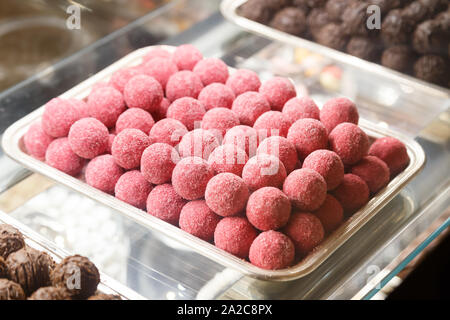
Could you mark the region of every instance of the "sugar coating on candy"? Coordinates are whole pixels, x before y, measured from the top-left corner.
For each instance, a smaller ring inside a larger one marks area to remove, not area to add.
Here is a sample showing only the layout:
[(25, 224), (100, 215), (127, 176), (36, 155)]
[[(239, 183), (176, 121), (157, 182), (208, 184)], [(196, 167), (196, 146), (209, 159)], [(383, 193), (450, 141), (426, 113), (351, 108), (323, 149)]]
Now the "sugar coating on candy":
[(194, 200), (204, 197), (206, 188), (208, 181), (215, 175), (212, 169), (205, 160), (199, 157), (186, 157), (179, 161), (175, 167), (172, 174), (172, 184), (177, 193), (182, 197), (188, 200)]
[(327, 185), (323, 177), (315, 171), (310, 169), (297, 169), (290, 173), (284, 182), (283, 187), (283, 191), (289, 198), (294, 206), (300, 210), (305, 211), (313, 211), (319, 208), (325, 200), (327, 192)]
[(139, 69), (145, 74), (152, 77), (158, 81), (161, 85), (164, 90), (168, 81), (171, 76), (179, 71), (175, 63), (169, 58), (156, 57), (144, 63)]
[(204, 105), (199, 101), (193, 98), (189, 97), (184, 97), (176, 100), (172, 103), (167, 111), (167, 118), (175, 119), (179, 121), (184, 124), (189, 131), (193, 130), (195, 127), (197, 121), (199, 124), (203, 117), (206, 112)]
[(296, 97), (296, 90), (294, 86), (290, 80), (286, 78), (280, 77), (273, 77), (262, 84), (259, 89), (259, 92), (264, 95), (269, 102), (272, 109), (274, 110), (281, 111), (286, 102), (292, 98)]
[(341, 184), (331, 193), (341, 204), (343, 208), (346, 215), (351, 215), (362, 207), (368, 202), (369, 198), (369, 189), (367, 185), (364, 180), (357, 176), (353, 174), (345, 174)]
[(115, 161), (113, 156), (109, 155), (102, 155), (95, 158), (89, 162), (86, 168), (85, 175), (85, 179), (87, 184), (95, 188), (107, 193), (113, 193), (117, 182), (123, 173), (124, 171), (121, 167), (117, 165)]
[(82, 117), (82, 112), (80, 112), (78, 108), (68, 101), (68, 100), (60, 98), (54, 98), (46, 103), (42, 117), (42, 127), (45, 132), (50, 136), (56, 138), (63, 137), (67, 136), (70, 129), (71, 125)]
[(106, 152), (107, 153), (111, 154), (112, 150), (112, 145), (116, 136), (115, 134), (111, 134), (111, 132), (108, 136), (108, 146)]
[(329, 233), (335, 230), (342, 222), (344, 217), (342, 205), (340, 203), (336, 198), (329, 194), (328, 193), (324, 202), (320, 208), (313, 212), (314, 215), (319, 218), (326, 233)]
[(320, 120), (325, 126), (330, 133), (338, 124), (346, 122), (357, 124), (359, 120), (359, 116), (358, 111), (355, 104), (350, 100), (344, 97), (334, 98), (327, 101), (323, 106), (320, 112)]
[(247, 184), (250, 190), (254, 191), (261, 188), (270, 186), (274, 187), (279, 188), (283, 185), (283, 182), (286, 178), (286, 170), (282, 162), (276, 157), (272, 155), (261, 154), (250, 158), (243, 168), (242, 177)]
[(390, 172), (388, 166), (382, 160), (377, 157), (373, 156), (366, 156), (363, 158), (351, 168), (350, 172), (358, 176), (365, 181), (368, 187), (370, 192), (373, 194), (377, 192), (384, 187), (389, 183), (390, 176)]
[(78, 113), (79, 113), (79, 117), (80, 119), (82, 118), (89, 117), (89, 107), (87, 103), (85, 101), (73, 98), (69, 99), (66, 101), (76, 108)]
[(179, 225), (181, 229), (203, 240), (208, 241), (213, 240), (214, 234), (215, 229), (221, 217), (214, 213), (207, 205), (205, 200), (194, 200), (196, 201), (191, 201), (184, 205), (181, 211), (179, 219)]
[(305, 96), (303, 97), (294, 97), (287, 101), (283, 107), (282, 111), (292, 123), (300, 119), (309, 118), (320, 120), (320, 111), (318, 107), (315, 103), (310, 97)]
[(240, 124), (238, 116), (231, 110), (227, 108), (215, 108), (206, 112), (202, 120), (201, 125), (202, 129), (211, 131), (221, 142), (227, 131), (233, 127), (237, 126)]
[(244, 259), (248, 257), (250, 248), (251, 245), (258, 234), (256, 229), (250, 224), (246, 218), (242, 217), (225, 217), (218, 223), (214, 233), (214, 242), (217, 247), (238, 257)]
[(329, 150), (321, 149), (323, 150), (317, 150), (308, 155), (305, 159), (303, 163), (302, 168), (306, 168), (311, 169), (319, 173), (325, 180), (327, 184), (327, 190), (332, 190), (336, 188), (341, 182), (344, 176), (344, 165), (341, 160), (339, 156), (334, 152)]
[(202, 89), (197, 99), (202, 102), (207, 110), (215, 108), (226, 108), (231, 109), (235, 96), (234, 92), (227, 86), (221, 83), (212, 83)]
[(253, 71), (244, 69), (237, 70), (229, 76), (226, 82), (226, 85), (231, 88), (236, 96), (238, 96), (245, 92), (252, 91), (258, 91), (261, 85), (261, 82), (257, 74)]
[(113, 73), (110, 79), (109, 84), (122, 93), (124, 92), (125, 87), (129, 80), (130, 80), (135, 76), (142, 74), (141, 70), (135, 67), (130, 67), (128, 68), (123, 68), (118, 70)]
[(200, 78), (204, 86), (214, 83), (225, 83), (229, 76), (228, 67), (221, 59), (215, 58), (205, 58), (197, 63), (193, 69), (193, 72), (197, 74)]
[(232, 105), (232, 109), (236, 114), (239, 118), (240, 123), (244, 125), (253, 126), (256, 120), (264, 113), (270, 111), (270, 106), (268, 101), (264, 96), (257, 92), (246, 92), (238, 96), (237, 96)]
[(154, 112), (158, 111), (161, 102), (164, 96), (164, 92), (162, 87), (160, 83), (154, 78), (146, 75), (137, 75), (130, 79), (127, 83), (124, 89), (124, 99), (126, 103), (129, 108), (140, 108), (150, 112)]
[(58, 138), (50, 143), (46, 151), (45, 156), (45, 162), (49, 165), (61, 171), (70, 175), (75, 176), (80, 173), (82, 169), (84, 164), (84, 160), (73, 152), (70, 146), (68, 138)]
[(310, 213), (302, 212), (295, 212), (291, 214), (289, 222), (283, 230), (286, 235), (290, 237), (294, 244), (297, 254), (303, 256), (307, 255), (310, 252), (318, 245), (321, 243), (324, 237), (324, 229), (319, 219), (314, 215)]
[(199, 76), (194, 73), (190, 71), (179, 71), (171, 76), (168, 81), (166, 85), (166, 97), (172, 102), (180, 98), (187, 97), (191, 97), (196, 99), (203, 88), (203, 85)]
[(179, 143), (181, 139), (188, 131), (185, 125), (176, 119), (167, 118), (159, 121), (155, 123), (151, 129), (149, 134), (149, 138), (152, 143), (160, 142), (161, 143), (165, 143), (170, 145), (175, 146)]
[(107, 85), (106, 87), (102, 87), (90, 92), (88, 99), (88, 103), (90, 112), (90, 116), (96, 118), (106, 125), (109, 129), (114, 126), (120, 114), (125, 111), (126, 107), (122, 94), (116, 89)]
[(251, 246), (249, 252), (249, 259), (252, 264), (264, 269), (272, 270), (283, 269), (292, 265), (295, 257), (295, 248), (291, 239), (287, 236), (280, 232), (270, 230), (261, 233), (256, 237)]
[(212, 132), (202, 129), (196, 129), (189, 132), (184, 135), (178, 147), (179, 152), (181, 157), (185, 157), (196, 156), (207, 160), (209, 156), (214, 149), (219, 146), (219, 142)]
[(44, 159), (46, 151), (49, 145), (54, 139), (54, 138), (50, 136), (43, 130), (41, 122), (36, 122), (31, 124), (24, 136), (23, 141), (28, 154), (38, 159)]
[(282, 163), (283, 163), (287, 173), (288, 174), (293, 171), (296, 167), (298, 162), (298, 158), (296, 149), (294, 145), (284, 137), (277, 136), (273, 136), (265, 139), (259, 145), (257, 150), (257, 154), (266, 154), (273, 155), (279, 158)]
[(203, 55), (197, 48), (190, 44), (185, 44), (177, 47), (175, 51), (173, 52), (172, 57), (173, 60), (176, 64), (179, 70), (193, 70), (194, 66), (201, 60), (203, 59)]
[(295, 122), (290, 128), (288, 132), (287, 138), (290, 142), (294, 144), (297, 150), (300, 159), (304, 159), (312, 152), (316, 150), (323, 149), (327, 149), (328, 145), (328, 134), (326, 129), (324, 125), (319, 121), (315, 119), (300, 119)]
[(257, 131), (253, 128), (248, 126), (243, 125), (239, 125), (228, 130), (224, 137), (223, 144), (231, 144), (237, 147), (242, 149), (246, 152), (249, 157), (253, 157), (256, 153), (257, 148), (259, 143), (259, 139)]
[(282, 191), (277, 188), (271, 187), (264, 187), (257, 190), (250, 195), (246, 208), (246, 215), (250, 223), (256, 228), (263, 231), (272, 230), (276, 230), (284, 226), (288, 222), (291, 211), (291, 204), (289, 199)]
[(174, 225), (178, 225), (180, 214), (182, 209), (186, 202), (175, 190), (171, 184), (162, 184), (154, 187), (150, 193), (147, 200), (147, 212), (152, 215), (162, 220)]
[(115, 197), (129, 204), (141, 209), (145, 209), (148, 196), (152, 189), (152, 185), (148, 182), (138, 170), (133, 170), (125, 173), (119, 178), (115, 186)]
[(71, 148), (80, 157), (88, 159), (92, 159), (97, 156), (106, 152), (108, 147), (109, 137), (109, 132), (104, 124), (95, 118), (83, 118), (73, 124), (70, 129), (68, 137)]
[(142, 174), (150, 183), (155, 184), (162, 184), (170, 181), (172, 174), (173, 170), (180, 159), (179, 155), (175, 148), (170, 145), (163, 143), (154, 143), (145, 149), (143, 153), (141, 158), (140, 169)]
[(171, 103), (170, 102), (167, 98), (163, 98), (163, 99), (160, 104), (158, 111), (154, 112), (153, 115), (153, 116), (156, 122), (167, 117), (167, 111), (170, 106)]
[(404, 170), (408, 165), (410, 161), (405, 145), (397, 139), (392, 137), (382, 137), (384, 138), (377, 139), (371, 146), (369, 150), (369, 155), (377, 157), (386, 163), (390, 170), (391, 177), (393, 177)]
[(231, 173), (220, 173), (209, 180), (205, 192), (205, 199), (208, 206), (212, 210), (217, 214), (224, 217), (236, 215), (245, 208), (249, 195), (249, 191), (243, 179), (238, 176)]
[(158, 57), (163, 58), (167, 58), (171, 59), (172, 58), (172, 54), (168, 51), (164, 49), (160, 48), (154, 48), (150, 50), (144, 55), (143, 60), (144, 63)]
[(244, 150), (232, 144), (225, 144), (216, 148), (210, 155), (208, 159), (209, 164), (216, 174), (220, 173), (229, 172), (234, 174), (238, 176), (242, 176), (242, 171), (245, 164), (248, 160), (248, 156)]
[(142, 131), (147, 134), (149, 133), (151, 129), (155, 122), (151, 114), (144, 110), (140, 108), (130, 108), (121, 114), (117, 120), (115, 128), (117, 133), (119, 133), (125, 129), (131, 128), (138, 129)]
[(329, 136), (330, 149), (338, 154), (345, 166), (354, 164), (360, 160), (367, 154), (369, 147), (369, 140), (367, 134), (363, 130), (353, 123), (341, 123), (332, 130)]
[(142, 154), (145, 149), (150, 145), (150, 141), (148, 137), (145, 133), (140, 130), (136, 129), (123, 129), (115, 138), (112, 147), (112, 155), (117, 163), (119, 165), (125, 169), (133, 169), (139, 167)]
[(111, 82), (97, 82), (92, 85), (90, 93), (91, 93), (96, 90), (100, 88), (107, 87), (111, 87), (115, 88), (109, 83)]
[(266, 137), (275, 136), (279, 136), (286, 137), (291, 124), (287, 117), (282, 113), (278, 111), (267, 111), (257, 118), (253, 126), (257, 130), (260, 137), (262, 136)]

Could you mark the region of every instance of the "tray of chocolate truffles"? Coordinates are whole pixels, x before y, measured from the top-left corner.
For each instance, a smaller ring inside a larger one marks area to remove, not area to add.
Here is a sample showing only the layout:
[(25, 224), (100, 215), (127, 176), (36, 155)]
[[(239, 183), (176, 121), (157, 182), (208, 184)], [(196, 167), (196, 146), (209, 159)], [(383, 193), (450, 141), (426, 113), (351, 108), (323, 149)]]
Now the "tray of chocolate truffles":
[[(398, 0), (224, 0), (221, 4), (221, 10), (224, 16), (238, 25), (250, 31), (269, 38), (314, 51), (338, 61), (389, 77), (398, 81), (404, 81), (414, 86), (420, 84), (447, 92), (450, 85), (450, 8), (448, 0), (416, 0), (412, 1)], [(374, 15), (379, 14), (379, 27), (375, 25)], [(379, 9), (373, 9), (374, 4)], [(369, 22), (370, 30), (367, 26)]]
[(76, 255), (70, 255), (5, 213), (0, 212), (0, 300), (116, 300), (143, 299), (143, 297), (112, 279), (100, 273), (94, 263), (84, 256)]
[(158, 46), (143, 48), (130, 54), (11, 125), (4, 133), (2, 143), (5, 153), (26, 167), (50, 178), (112, 208), (146, 227), (187, 245), (194, 251), (224, 265), (256, 278), (284, 281), (302, 277), (315, 269), (394, 197), (422, 169), (426, 156), (419, 144), (404, 135), (361, 119), (354, 103), (345, 97), (331, 99), (320, 108), (307, 96), (298, 96), (290, 78), (274, 77), (262, 83), (253, 70), (228, 68), (219, 58), (204, 58), (201, 52), (189, 43), (178, 47)]

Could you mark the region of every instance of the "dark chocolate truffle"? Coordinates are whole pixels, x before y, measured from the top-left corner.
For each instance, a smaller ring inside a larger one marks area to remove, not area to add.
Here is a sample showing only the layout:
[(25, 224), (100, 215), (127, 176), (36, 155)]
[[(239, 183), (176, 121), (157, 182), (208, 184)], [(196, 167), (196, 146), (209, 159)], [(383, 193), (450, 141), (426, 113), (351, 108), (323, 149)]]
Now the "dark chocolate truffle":
[(341, 21), (343, 13), (351, 3), (356, 2), (356, 0), (328, 0), (326, 4), (325, 9), (331, 19), (337, 21)]
[(447, 0), (417, 0), (408, 4), (402, 11), (403, 16), (408, 19), (412, 21), (412, 23), (416, 24), (428, 19), (432, 18), (437, 13), (446, 9), (447, 4)]
[(25, 300), (26, 298), (25, 294), (23, 290), (20, 285), (14, 282), (7, 279), (0, 279), (0, 300)]
[(301, 35), (305, 32), (306, 28), (306, 19), (305, 14), (302, 10), (295, 7), (288, 7), (283, 9), (276, 14), (272, 20), (270, 24), (272, 27), (282, 31), (288, 33), (295, 35)]
[(92, 296), (87, 299), (90, 300), (122, 300), (122, 299), (119, 295), (100, 293), (102, 292), (96, 292), (95, 295)]
[(404, 72), (409, 71), (412, 65), (414, 58), (414, 54), (410, 48), (406, 45), (398, 45), (389, 48), (384, 51), (381, 58), (381, 64), (386, 67), (399, 71)]
[(401, 44), (405, 44), (409, 42), (412, 31), (413, 33), (414, 24), (412, 20), (402, 15), (402, 11), (398, 9), (390, 11), (383, 21), (381, 28), (381, 38), (383, 42), (386, 46), (391, 46)]
[(306, 13), (304, 14), (308, 14), (311, 8), (308, 5), (308, 0), (292, 0), (292, 6), (293, 6), (302, 10)]
[(42, 287), (35, 291), (28, 299), (29, 300), (71, 300), (71, 296), (65, 288), (60, 288), (54, 287), (48, 286), (50, 287)]
[(400, 7), (401, 4), (399, 0), (366, 0), (366, 2), (370, 5), (375, 5), (379, 7), (380, 8), (380, 12), (382, 15), (388, 12), (389, 10), (394, 9)]
[(305, 0), (306, 4), (311, 8), (317, 8), (322, 7), (326, 4), (327, 0)]
[(449, 75), (448, 64), (445, 58), (435, 55), (424, 55), (415, 62), (414, 67), (414, 72), (416, 77), (425, 81), (437, 84), (443, 86), (449, 86)]
[(348, 38), (343, 34), (341, 26), (335, 23), (330, 23), (323, 27), (318, 34), (316, 41), (320, 44), (324, 45), (337, 50), (343, 50), (347, 44)]
[(249, 19), (265, 24), (269, 23), (274, 13), (276, 12), (288, 4), (289, 0), (249, 0), (238, 8), (238, 14), (239, 14)]
[(15, 228), (9, 225), (5, 224), (0, 224), (0, 256), (6, 259), (8, 255), (15, 251), (19, 250), (25, 246), (24, 238), (22, 234)]
[(367, 37), (359, 36), (353, 36), (348, 43), (346, 49), (347, 53), (360, 58), (371, 61), (375, 60), (379, 57), (380, 49), (380, 45), (373, 39)]
[(51, 280), (53, 285), (57, 287), (62, 287), (67, 289), (71, 296), (77, 299), (86, 299), (95, 293), (100, 280), (100, 275), (98, 270), (94, 264), (87, 258), (79, 255), (75, 255), (64, 258), (54, 269), (51, 274)]
[(322, 9), (313, 9), (309, 14), (307, 17), (307, 25), (309, 29), (309, 32), (313, 35), (316, 39), (320, 31), (325, 25), (329, 24), (332, 20), (326, 11)]
[(447, 52), (450, 38), (448, 33), (444, 29), (444, 25), (441, 21), (437, 20), (426, 20), (417, 26), (413, 36), (413, 47), (415, 51), (421, 54), (444, 54)]
[(5, 260), (0, 255), (0, 278), (6, 278), (7, 276), (7, 266)]
[(369, 31), (366, 26), (367, 20), (369, 16), (367, 13), (367, 8), (369, 4), (362, 2), (353, 2), (346, 8), (342, 15), (342, 29), (345, 34), (350, 35), (368, 35)]

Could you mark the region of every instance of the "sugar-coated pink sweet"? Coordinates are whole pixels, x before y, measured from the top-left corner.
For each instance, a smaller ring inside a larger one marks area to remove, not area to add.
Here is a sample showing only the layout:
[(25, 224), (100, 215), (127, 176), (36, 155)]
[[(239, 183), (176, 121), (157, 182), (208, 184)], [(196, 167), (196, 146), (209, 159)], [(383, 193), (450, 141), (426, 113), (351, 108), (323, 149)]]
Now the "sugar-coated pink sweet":
[(327, 149), (328, 145), (328, 135), (327, 131), (325, 127), (319, 120), (306, 118), (297, 120), (290, 128), (288, 132), (287, 138), (290, 142), (294, 144), (297, 150), (299, 158), (303, 160), (311, 153), (316, 150), (323, 149)]
[(164, 90), (168, 81), (170, 77), (174, 74), (178, 72), (178, 69), (175, 63), (169, 58), (156, 57), (144, 63), (139, 69), (145, 74), (152, 77), (158, 81), (161, 85)]
[(162, 48), (157, 48), (159, 47), (151, 49), (144, 55), (143, 60), (144, 63), (148, 61), (158, 57), (167, 58), (171, 59), (172, 58), (172, 54), (168, 51)]
[(261, 85), (261, 82), (257, 74), (253, 71), (246, 69), (237, 70), (229, 76), (226, 82), (226, 85), (231, 88), (236, 96), (238, 96), (245, 92), (252, 91), (258, 91)]
[(321, 149), (313, 152), (306, 157), (303, 163), (302, 168), (306, 168), (311, 169), (319, 173), (325, 180), (327, 184), (327, 189), (332, 190), (336, 188), (341, 182), (344, 176), (344, 166), (339, 156), (334, 152), (329, 150)]
[(363, 158), (367, 154), (369, 147), (369, 139), (366, 133), (356, 125), (352, 123), (341, 123), (332, 130), (329, 136), (330, 149), (338, 154), (345, 166), (354, 164)]
[(256, 120), (264, 113), (270, 111), (270, 107), (269, 103), (264, 96), (257, 92), (249, 91), (237, 96), (232, 105), (232, 109), (236, 114), (239, 118), (241, 124), (251, 126), (253, 126)]
[(202, 89), (197, 99), (202, 102), (207, 110), (215, 108), (226, 108), (231, 109), (235, 97), (234, 93), (230, 88), (225, 85), (221, 83), (212, 83)]
[(390, 177), (390, 172), (388, 166), (382, 160), (377, 157), (373, 156), (365, 156), (351, 168), (350, 172), (358, 176), (365, 181), (368, 187), (370, 192), (373, 194), (377, 192), (383, 188), (389, 183)]
[(204, 197), (206, 188), (208, 181), (215, 175), (212, 169), (205, 160), (199, 157), (187, 157), (180, 160), (175, 167), (172, 174), (172, 183), (174, 188), (179, 195), (185, 199), (190, 200), (194, 200)]
[(109, 132), (106, 126), (101, 122), (95, 118), (83, 118), (74, 123), (71, 127), (68, 136), (70, 146), (75, 153), (82, 158), (91, 159), (106, 152), (108, 148), (109, 136)]
[(334, 98), (327, 101), (323, 106), (320, 112), (320, 120), (325, 126), (330, 133), (338, 124), (346, 122), (358, 124), (359, 118), (358, 110), (353, 102), (347, 98), (343, 97), (338, 98)]
[(167, 98), (163, 98), (163, 100), (162, 100), (158, 111), (153, 114), (157, 115), (157, 120), (160, 120), (166, 118), (168, 109), (169, 108), (171, 103), (170, 102)]
[(229, 76), (228, 67), (221, 59), (215, 58), (205, 58), (197, 63), (193, 69), (193, 72), (197, 74), (200, 78), (204, 86), (214, 83), (225, 83)]
[(353, 174), (345, 174), (341, 184), (331, 193), (341, 204), (343, 208), (346, 215), (351, 215), (362, 207), (368, 202), (369, 198), (369, 189), (367, 185), (364, 180), (357, 176)]
[(42, 117), (42, 127), (45, 133), (50, 136), (56, 138), (63, 137), (67, 136), (71, 126), (74, 123), (82, 117), (82, 113), (68, 100), (60, 98), (54, 98), (46, 103)]
[(145, 133), (140, 130), (136, 129), (125, 129), (116, 135), (112, 147), (112, 155), (119, 166), (125, 169), (133, 169), (139, 167), (142, 154), (146, 148), (151, 144), (148, 137)]
[(108, 145), (106, 153), (111, 154), (112, 150), (112, 145), (116, 136), (115, 134), (110, 133), (108, 137)]
[(139, 68), (133, 67), (129, 67), (127, 68), (123, 68), (118, 70), (113, 73), (110, 79), (109, 84), (119, 91), (123, 94), (124, 90), (125, 87), (129, 80), (130, 80), (135, 76), (142, 74), (142, 72)]
[(208, 241), (213, 240), (214, 234), (215, 229), (221, 218), (221, 217), (214, 213), (207, 205), (205, 200), (195, 200), (187, 203), (182, 209), (180, 214), (179, 223), (181, 229), (203, 240)]
[(283, 230), (288, 237), (293, 241), (297, 254), (301, 256), (305, 256), (321, 243), (324, 237), (324, 229), (319, 219), (314, 215), (310, 213), (302, 212), (295, 212), (291, 214), (289, 222)]
[(327, 192), (327, 185), (323, 177), (315, 171), (310, 169), (297, 169), (290, 173), (284, 182), (283, 187), (283, 191), (289, 198), (294, 206), (300, 210), (305, 211), (313, 211), (319, 208), (325, 200)]
[(243, 168), (242, 177), (247, 184), (250, 190), (253, 191), (265, 187), (272, 187), (281, 188), (286, 177), (286, 170), (282, 162), (276, 156), (264, 154), (259, 154), (249, 159)]
[(216, 174), (220, 173), (229, 172), (234, 174), (238, 176), (242, 176), (242, 171), (245, 164), (248, 160), (248, 156), (244, 150), (232, 144), (225, 144), (216, 148), (210, 155), (208, 159), (209, 164)]
[(185, 125), (176, 119), (167, 118), (159, 121), (155, 123), (151, 129), (149, 134), (149, 138), (152, 143), (160, 142), (161, 143), (165, 143), (170, 145), (175, 146), (180, 142), (182, 138), (188, 131)]
[(219, 146), (219, 142), (217, 138), (210, 132), (206, 130), (202, 129), (196, 129), (189, 132), (184, 135), (178, 147), (179, 152), (181, 157), (185, 157), (196, 156), (207, 160), (210, 155), (215, 148)]
[(75, 176), (80, 173), (82, 169), (84, 164), (84, 160), (73, 152), (70, 146), (68, 138), (59, 138), (52, 141), (49, 145), (46, 151), (45, 156), (45, 162), (49, 165), (61, 171), (70, 175)]
[(273, 77), (262, 84), (259, 89), (259, 92), (264, 95), (269, 102), (272, 109), (273, 110), (281, 111), (286, 102), (292, 98), (296, 97), (296, 90), (294, 85), (289, 79), (281, 77)]
[(284, 226), (288, 222), (291, 211), (291, 204), (289, 199), (280, 189), (272, 187), (264, 187), (257, 190), (250, 195), (246, 209), (246, 215), (250, 223), (256, 228), (263, 231), (272, 230), (276, 230)]
[(227, 108), (214, 108), (206, 112), (202, 120), (201, 125), (202, 129), (212, 132), (221, 142), (227, 131), (233, 127), (237, 126), (240, 124), (238, 116), (231, 110)]
[(197, 48), (190, 44), (184, 44), (179, 46), (178, 46), (172, 55), (172, 59), (176, 64), (179, 70), (193, 70), (194, 66), (201, 60), (203, 59), (203, 55)]
[(199, 76), (191, 71), (185, 71), (180, 71), (172, 75), (169, 79), (166, 85), (166, 97), (172, 102), (180, 98), (187, 97), (191, 97), (196, 99), (203, 88), (203, 85)]
[(228, 173), (220, 173), (209, 180), (205, 192), (205, 199), (208, 206), (212, 210), (217, 214), (224, 217), (236, 215), (242, 211), (245, 207), (249, 196), (249, 191), (243, 179), (236, 175), (226, 172)]
[(344, 217), (342, 205), (340, 203), (333, 195), (327, 194), (326, 198), (324, 202), (320, 208), (313, 212), (316, 217), (318, 217), (321, 222), (325, 232), (329, 233), (335, 230), (342, 222)]
[(140, 108), (130, 108), (121, 114), (117, 120), (115, 128), (116, 129), (116, 133), (120, 133), (122, 130), (131, 128), (138, 129), (142, 131), (147, 134), (149, 133), (151, 129), (155, 122), (151, 114), (144, 110)]
[(113, 193), (117, 182), (122, 175), (124, 171), (121, 167), (117, 165), (112, 155), (105, 154), (97, 157), (91, 160), (88, 164), (86, 168), (85, 175), (86, 183), (91, 186), (100, 190), (107, 193)]
[(273, 155), (279, 158), (282, 163), (283, 163), (287, 173), (288, 174), (293, 171), (296, 167), (298, 162), (298, 158), (297, 153), (295, 146), (284, 137), (277, 136), (273, 136), (265, 139), (259, 145), (257, 150), (257, 154), (266, 154)]
[(97, 82), (92, 85), (90, 93), (91, 93), (96, 90), (100, 88), (107, 87), (112, 87), (114, 88), (110, 82), (106, 82), (102, 81), (101, 82)]
[(78, 114), (79, 112), (79, 116), (80, 120), (82, 118), (89, 117), (89, 107), (87, 103), (83, 100), (75, 99), (76, 98), (71, 98), (66, 100), (77, 109)]
[(88, 101), (89, 108), (90, 112), (90, 116), (96, 118), (106, 125), (109, 129), (114, 126), (120, 114), (125, 111), (126, 107), (122, 94), (116, 89), (109, 86), (105, 86), (97, 89), (89, 94)]
[(249, 157), (253, 157), (256, 153), (259, 142), (258, 132), (254, 128), (247, 126), (243, 125), (239, 125), (228, 130), (224, 137), (223, 144), (231, 144), (245, 151)]
[(214, 233), (214, 242), (217, 247), (238, 257), (244, 259), (248, 257), (250, 248), (251, 245), (258, 234), (256, 229), (250, 224), (246, 218), (242, 217), (225, 217), (218, 223)]
[(129, 204), (141, 209), (145, 209), (148, 196), (151, 191), (153, 187), (143, 176), (138, 170), (133, 170), (125, 173), (120, 177), (115, 186), (115, 197)]
[(251, 263), (261, 268), (271, 270), (283, 269), (292, 265), (295, 257), (295, 248), (291, 239), (287, 236), (280, 232), (269, 230), (258, 235), (253, 242), (250, 248), (249, 255), (249, 259)]
[(36, 158), (41, 160), (45, 158), (45, 154), (47, 149), (49, 145), (54, 139), (54, 138), (50, 136), (43, 130), (41, 122), (36, 122), (31, 124), (24, 136), (23, 141), (28, 154)]
[(162, 220), (174, 225), (178, 225), (180, 214), (182, 209), (186, 202), (175, 190), (171, 184), (163, 184), (155, 186), (148, 196), (147, 203), (147, 212), (152, 215)]
[(175, 119), (179, 121), (184, 124), (189, 131), (193, 130), (195, 128), (200, 126), (200, 122), (206, 112), (204, 105), (199, 101), (193, 98), (189, 97), (184, 97), (176, 100), (171, 104), (167, 112), (167, 118)]
[(286, 102), (282, 110), (283, 114), (285, 114), (292, 124), (299, 119), (310, 118), (320, 120), (320, 111), (314, 100), (307, 96), (303, 97), (296, 97), (292, 98)]
[(267, 111), (257, 118), (253, 126), (257, 130), (260, 137), (281, 136), (286, 137), (291, 124), (287, 117), (282, 113), (278, 111)]
[(377, 139), (371, 146), (369, 150), (369, 155), (377, 157), (386, 163), (390, 170), (391, 177), (393, 177), (404, 170), (408, 165), (410, 161), (405, 145), (397, 139), (392, 137), (382, 137), (384, 138)]
[(159, 107), (162, 100), (164, 96), (164, 92), (162, 87), (160, 83), (154, 78), (146, 75), (137, 75), (130, 79), (127, 83), (124, 89), (124, 99), (126, 103), (129, 108), (140, 108), (145, 110), (149, 112), (154, 112), (159, 111)]
[(175, 148), (170, 145), (163, 143), (154, 143), (145, 149), (142, 155), (141, 160), (140, 170), (142, 174), (150, 183), (155, 184), (161, 184), (169, 182), (171, 178), (173, 170), (180, 159), (179, 155)]

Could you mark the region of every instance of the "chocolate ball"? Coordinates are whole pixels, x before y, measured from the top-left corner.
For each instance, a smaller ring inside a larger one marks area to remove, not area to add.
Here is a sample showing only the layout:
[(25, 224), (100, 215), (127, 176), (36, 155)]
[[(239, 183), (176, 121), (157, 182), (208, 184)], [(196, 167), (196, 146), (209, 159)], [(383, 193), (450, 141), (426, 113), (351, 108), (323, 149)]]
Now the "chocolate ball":
[(21, 249), (25, 246), (24, 236), (15, 228), (9, 225), (5, 224), (0, 224), (0, 256), (6, 259), (11, 253)]
[(415, 24), (419, 23), (427, 19), (431, 18), (438, 13), (446, 9), (448, 4), (447, 0), (417, 0), (410, 3), (401, 11), (404, 17), (410, 20)]
[(330, 19), (337, 21), (341, 21), (342, 20), (342, 16), (344, 12), (350, 4), (356, 1), (357, 0), (328, 0), (325, 6), (325, 9)]
[(20, 285), (10, 280), (6, 279), (0, 279), (0, 300), (25, 300), (26, 298), (25, 294), (23, 290)]
[(88, 300), (122, 300), (122, 299), (119, 295), (109, 294), (105, 294), (100, 292), (96, 292), (96, 294), (88, 298)]
[(321, 29), (326, 25), (332, 22), (332, 20), (329, 16), (327, 12), (325, 10), (316, 8), (316, 9), (311, 10), (307, 17), (307, 20), (306, 20), (309, 31), (313, 36), (316, 39)]
[(245, 3), (239, 7), (237, 11), (239, 15), (243, 16), (249, 19), (260, 23), (267, 24), (271, 19), (273, 15), (273, 10), (264, 3), (264, 1), (254, 0), (250, 0)]
[(65, 288), (60, 288), (48, 286), (49, 287), (44, 287), (40, 288), (33, 293), (28, 299), (29, 300), (71, 300), (71, 296)]
[(366, 2), (370, 5), (375, 5), (379, 7), (380, 9), (381, 14), (383, 15), (389, 11), (389, 10), (400, 7), (401, 4), (400, 1), (392, 0), (367, 0)]
[(414, 58), (414, 54), (409, 46), (403, 45), (398, 45), (389, 48), (383, 51), (381, 59), (381, 64), (386, 67), (402, 72), (407, 72), (411, 68)]
[(0, 255), (0, 278), (6, 278), (8, 273), (7, 272), (7, 266), (5, 260)]
[(277, 29), (290, 34), (297, 35), (301, 35), (305, 32), (306, 28), (306, 19), (305, 14), (302, 10), (295, 7), (287, 7), (278, 12), (271, 21), (270, 26)]
[(368, 4), (363, 2), (353, 2), (345, 9), (342, 15), (342, 29), (345, 34), (350, 35), (368, 35), (369, 31), (366, 24), (369, 16), (367, 13)]
[(326, 4), (327, 0), (305, 0), (306, 4), (311, 8), (317, 8), (322, 7)]
[(372, 39), (367, 37), (357, 36), (352, 36), (349, 41), (346, 48), (347, 53), (365, 60), (373, 61), (377, 59), (379, 56), (380, 51), (380, 47), (378, 43)]
[(383, 21), (380, 33), (383, 43), (387, 46), (391, 46), (401, 44), (405, 44), (409, 42), (412, 31), (413, 33), (414, 24), (412, 20), (402, 15), (402, 11), (398, 9), (390, 11)]
[(444, 54), (447, 52), (449, 43), (449, 35), (444, 28), (445, 28), (444, 24), (439, 20), (426, 20), (417, 26), (413, 36), (413, 47), (415, 51), (421, 54)]
[(448, 63), (446, 59), (440, 56), (434, 55), (424, 55), (415, 62), (414, 67), (414, 73), (416, 77), (422, 80), (433, 83), (443, 86), (449, 86), (449, 76)]
[(310, 8), (308, 4), (308, 0), (292, 0), (292, 6), (293, 6), (300, 9), (304, 11), (305, 14), (307, 14), (309, 13), (311, 8)]
[(348, 38), (343, 34), (341, 26), (335, 23), (330, 23), (323, 27), (318, 34), (316, 41), (320, 44), (324, 45), (337, 50), (343, 50), (347, 44)]
[(66, 288), (72, 297), (78, 299), (86, 299), (94, 294), (100, 281), (100, 275), (98, 270), (94, 264), (87, 258), (79, 255), (75, 255), (64, 258), (54, 269), (51, 274), (51, 281), (53, 286)]

